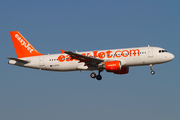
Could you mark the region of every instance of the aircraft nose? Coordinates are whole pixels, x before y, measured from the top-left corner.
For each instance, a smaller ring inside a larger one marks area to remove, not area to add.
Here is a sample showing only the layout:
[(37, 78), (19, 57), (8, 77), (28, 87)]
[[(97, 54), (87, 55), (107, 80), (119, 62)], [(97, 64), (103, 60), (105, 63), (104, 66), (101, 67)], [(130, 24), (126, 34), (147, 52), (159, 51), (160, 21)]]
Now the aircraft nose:
[(173, 60), (175, 56), (174, 55), (170, 53), (169, 58), (171, 60)]

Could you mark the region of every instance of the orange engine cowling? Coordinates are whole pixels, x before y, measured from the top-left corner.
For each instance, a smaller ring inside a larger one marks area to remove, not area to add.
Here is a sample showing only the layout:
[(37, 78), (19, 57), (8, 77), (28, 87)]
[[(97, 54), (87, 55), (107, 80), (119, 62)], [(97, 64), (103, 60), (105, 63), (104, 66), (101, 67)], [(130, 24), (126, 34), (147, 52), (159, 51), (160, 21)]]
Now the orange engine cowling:
[(114, 74), (127, 74), (129, 71), (129, 67), (122, 67), (121, 70), (117, 71), (114, 71)]
[(120, 61), (111, 61), (109, 62), (105, 62), (105, 67), (106, 71), (110, 72), (117, 71), (121, 69), (121, 65)]
[(113, 72), (115, 74), (127, 74), (129, 71), (129, 67), (121, 67), (121, 62), (119, 61), (109, 61), (111, 62), (107, 62), (103, 63), (106, 64), (104, 66), (106, 71), (109, 72)]

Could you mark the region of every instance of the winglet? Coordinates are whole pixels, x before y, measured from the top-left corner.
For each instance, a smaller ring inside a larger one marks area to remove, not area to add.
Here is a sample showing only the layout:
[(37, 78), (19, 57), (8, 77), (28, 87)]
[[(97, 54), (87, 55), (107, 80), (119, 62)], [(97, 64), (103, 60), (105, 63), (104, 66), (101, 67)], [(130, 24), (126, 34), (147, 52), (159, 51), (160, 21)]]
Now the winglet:
[(65, 52), (64, 50), (60, 49), (62, 54)]

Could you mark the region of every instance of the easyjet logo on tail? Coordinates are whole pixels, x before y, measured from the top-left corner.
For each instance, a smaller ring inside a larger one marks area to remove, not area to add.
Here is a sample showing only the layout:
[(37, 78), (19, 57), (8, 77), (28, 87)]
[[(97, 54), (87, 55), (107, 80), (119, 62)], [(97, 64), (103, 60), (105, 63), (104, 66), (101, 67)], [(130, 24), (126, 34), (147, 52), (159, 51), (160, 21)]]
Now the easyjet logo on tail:
[(25, 40), (24, 40), (17, 34), (15, 34), (15, 39), (16, 37), (23, 47), (24, 46), (31, 54), (33, 51), (33, 50), (30, 46), (30, 44), (25, 42)]
[(10, 33), (14, 46), (16, 53), (18, 58), (21, 58), (34, 56), (44, 55), (40, 53), (24, 38), (18, 31), (10, 31)]

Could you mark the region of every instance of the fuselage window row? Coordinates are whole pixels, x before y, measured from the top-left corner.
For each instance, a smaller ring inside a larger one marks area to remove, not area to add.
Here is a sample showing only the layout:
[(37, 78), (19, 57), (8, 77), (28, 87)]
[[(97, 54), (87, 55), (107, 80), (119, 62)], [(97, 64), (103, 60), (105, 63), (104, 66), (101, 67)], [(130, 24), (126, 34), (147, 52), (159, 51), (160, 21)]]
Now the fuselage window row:
[[(123, 53), (125, 54), (116, 54), (116, 56), (127, 55), (131, 55), (129, 54), (133, 55), (135, 53), (129, 53), (131, 54), (127, 53)], [(98, 55), (100, 56), (91, 56), (95, 58), (98, 57), (106, 57), (106, 55)], [(70, 58), (65, 58), (67, 59), (64, 58), (63, 58), (59, 59), (60, 60), (70, 60)], [(49, 59), (49, 61), (57, 61), (59, 60), (57, 59)], [(146, 54), (146, 52), (140, 52), (140, 54)], [(110, 54), (112, 55), (110, 56), (115, 56), (115, 54)], [(162, 53), (162, 50), (158, 51), (160, 52), (161, 51)], [(138, 54), (136, 51), (135, 54)], [(110, 55), (107, 55), (109, 58)], [(165, 50), (164, 49), (164, 51), (165, 51)]]

